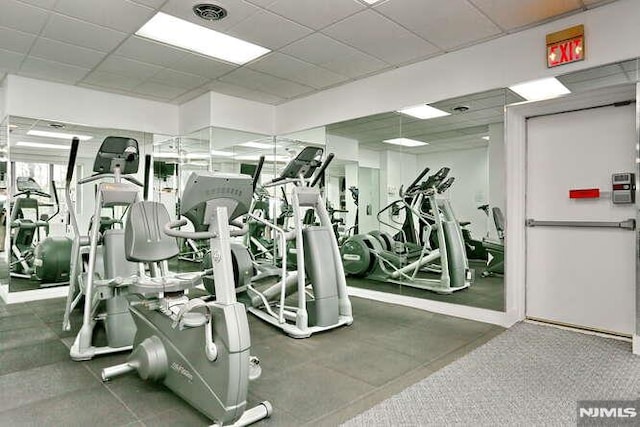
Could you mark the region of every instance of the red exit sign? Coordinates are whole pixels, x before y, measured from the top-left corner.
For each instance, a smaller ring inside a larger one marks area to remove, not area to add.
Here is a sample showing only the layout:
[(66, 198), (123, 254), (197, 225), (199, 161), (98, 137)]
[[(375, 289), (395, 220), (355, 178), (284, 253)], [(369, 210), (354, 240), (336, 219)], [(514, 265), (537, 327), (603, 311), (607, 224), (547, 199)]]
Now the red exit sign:
[(585, 50), (584, 25), (580, 25), (546, 35), (546, 43), (547, 65), (549, 68), (578, 61), (584, 60)]

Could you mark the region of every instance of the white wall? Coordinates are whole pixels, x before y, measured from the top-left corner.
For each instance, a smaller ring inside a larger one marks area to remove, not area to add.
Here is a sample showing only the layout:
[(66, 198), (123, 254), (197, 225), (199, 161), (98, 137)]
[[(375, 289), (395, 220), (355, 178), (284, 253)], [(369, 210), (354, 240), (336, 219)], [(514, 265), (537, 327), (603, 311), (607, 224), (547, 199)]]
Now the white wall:
[(178, 133), (178, 106), (174, 105), (115, 94), (62, 84), (9, 75), (8, 82), (6, 113), (12, 115), (53, 120), (95, 127), (138, 130), (153, 133), (174, 134)]
[(6, 106), (5, 108), (6, 101), (6, 92), (7, 94), (6, 87), (5, 88), (7, 79), (2, 79), (0, 82), (0, 122), (1, 124), (5, 117)]
[[(640, 8), (637, 0), (619, 0), (610, 4), (481, 44), (347, 84), (280, 105), (276, 109), (276, 133), (285, 133), (397, 109), (410, 105), (441, 100), (496, 88), (507, 87), (515, 83), (601, 65), (640, 56), (640, 44), (632, 41), (640, 39)], [(586, 36), (586, 60), (548, 70), (545, 61), (545, 34), (584, 23)]]
[(367, 149), (359, 147), (358, 160), (360, 166), (363, 167), (373, 168), (380, 169), (380, 152)]
[(326, 152), (334, 154), (336, 159), (347, 161), (357, 161), (359, 158), (359, 145), (357, 140), (340, 136), (328, 134), (326, 136)]
[[(491, 207), (499, 207), (504, 214), (506, 211), (506, 204), (505, 197), (506, 191), (505, 182), (506, 178), (505, 171), (506, 165), (504, 139), (504, 123), (489, 124), (489, 144), (487, 152), (488, 172), (489, 176), (488, 181), (488, 195), (487, 202)], [(496, 237), (495, 224), (491, 217), (488, 227), (491, 236)]]
[(418, 168), (429, 166), (431, 170), (429, 174), (434, 173), (442, 167), (447, 167), (451, 169), (449, 176), (455, 177), (455, 181), (448, 191), (442, 196), (449, 199), (458, 221), (470, 221), (471, 223), (468, 227), (473, 237), (480, 239), (487, 234), (487, 217), (483, 212), (477, 209), (479, 205), (487, 203), (489, 194), (488, 149), (485, 147), (477, 149), (461, 150), (418, 155)]

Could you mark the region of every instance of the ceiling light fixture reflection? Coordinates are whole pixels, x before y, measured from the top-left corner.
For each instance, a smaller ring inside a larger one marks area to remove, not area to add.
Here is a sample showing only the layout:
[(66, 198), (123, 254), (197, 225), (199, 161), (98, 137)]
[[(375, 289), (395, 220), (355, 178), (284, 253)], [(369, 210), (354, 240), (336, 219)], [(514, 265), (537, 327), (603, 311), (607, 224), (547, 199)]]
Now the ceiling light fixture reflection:
[(35, 136), (70, 140), (76, 136), (80, 141), (87, 141), (93, 139), (92, 136), (67, 133), (47, 131), (33, 130), (29, 130), (26, 135)]
[(360, 0), (363, 2), (367, 4), (372, 5), (381, 1), (383, 0)]
[(211, 150), (211, 152), (210, 152), (212, 156), (223, 157), (230, 157), (234, 155), (234, 153), (229, 151), (215, 150)]
[(392, 139), (387, 139), (382, 141), (385, 143), (408, 147), (415, 147), (429, 145), (429, 143), (408, 138), (394, 138)]
[(421, 119), (429, 119), (447, 116), (451, 114), (425, 104), (417, 106), (409, 107), (397, 111), (397, 112)]
[(70, 150), (70, 145), (52, 144), (43, 143), (24, 141), (20, 141), (15, 144), (16, 147), (43, 148), (42, 149), (65, 150)]
[(268, 53), (269, 49), (210, 29), (170, 15), (159, 12), (139, 29), (135, 34), (139, 36), (151, 39), (218, 59), (240, 65), (244, 64)]
[(269, 149), (274, 148), (274, 144), (261, 143), (259, 142), (252, 141), (240, 144), (241, 146), (246, 147), (260, 149)]
[[(266, 162), (288, 162), (292, 159), (288, 156), (284, 155), (268, 155), (264, 157)], [(234, 158), (237, 160), (254, 161), (258, 161), (260, 157), (259, 155), (241, 155)]]
[(490, 136), (482, 136), (482, 139), (488, 141), (490, 140)]
[(508, 88), (529, 101), (534, 101), (548, 99), (558, 97), (558, 96), (571, 93), (571, 91), (555, 78), (551, 77), (522, 83), (511, 86)]

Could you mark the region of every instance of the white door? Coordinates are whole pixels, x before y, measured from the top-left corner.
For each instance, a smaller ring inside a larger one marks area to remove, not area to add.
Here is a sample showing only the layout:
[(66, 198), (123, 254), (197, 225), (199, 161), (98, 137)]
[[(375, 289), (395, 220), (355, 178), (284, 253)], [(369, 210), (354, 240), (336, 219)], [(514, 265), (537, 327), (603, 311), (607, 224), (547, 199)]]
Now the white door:
[[(635, 331), (635, 231), (612, 228), (541, 227), (527, 227), (526, 317), (621, 334), (630, 335)], [(636, 217), (636, 205), (614, 205), (610, 198), (571, 200), (569, 196), (569, 189), (598, 188), (602, 191), (611, 191), (611, 174), (619, 172), (636, 172), (636, 156), (635, 105), (619, 107), (605, 107), (527, 119), (527, 183), (526, 204), (527, 218), (539, 221), (620, 221)]]

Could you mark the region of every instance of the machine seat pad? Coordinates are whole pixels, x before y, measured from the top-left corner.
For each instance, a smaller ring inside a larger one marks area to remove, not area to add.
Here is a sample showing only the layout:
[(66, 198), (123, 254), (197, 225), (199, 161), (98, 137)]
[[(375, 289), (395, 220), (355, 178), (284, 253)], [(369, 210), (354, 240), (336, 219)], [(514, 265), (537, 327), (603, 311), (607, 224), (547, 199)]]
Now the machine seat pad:
[(460, 221), (459, 224), (462, 228), (463, 227), (470, 225), (472, 223), (469, 221)]
[(139, 277), (135, 277), (129, 285), (130, 292), (136, 293), (145, 296), (150, 296), (155, 295), (161, 292), (175, 292), (193, 288), (202, 284), (203, 272), (195, 272), (193, 273), (170, 273), (169, 275), (160, 277), (151, 277), (147, 276)]
[(492, 240), (485, 238), (482, 242), (483, 247), (488, 250), (493, 250), (497, 252), (501, 252), (500, 251), (504, 252), (504, 243)]
[(128, 261), (139, 262), (154, 262), (163, 261), (178, 255), (179, 249), (176, 239), (165, 234), (164, 229), (165, 224), (170, 222), (169, 214), (165, 206), (161, 203), (149, 201), (142, 201), (131, 205), (125, 226), (125, 255)]

